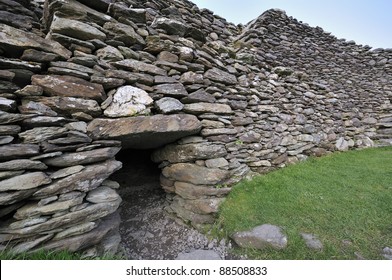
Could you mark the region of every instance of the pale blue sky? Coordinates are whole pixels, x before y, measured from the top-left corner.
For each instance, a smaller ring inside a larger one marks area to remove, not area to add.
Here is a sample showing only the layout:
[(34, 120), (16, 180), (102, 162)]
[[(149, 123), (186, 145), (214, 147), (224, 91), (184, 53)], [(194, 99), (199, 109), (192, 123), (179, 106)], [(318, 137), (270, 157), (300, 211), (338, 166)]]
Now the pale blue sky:
[(299, 20), (312, 26), (321, 26), (325, 31), (332, 32), (336, 37), (356, 41), (358, 44), (369, 45), (375, 48), (392, 48), (392, 0), (326, 0), (322, 1), (300, 0), (190, 0), (202, 8), (206, 8), (234, 23), (247, 23), (260, 15), (266, 10), (272, 8), (279, 8), (285, 10), (289, 16), (293, 16)]

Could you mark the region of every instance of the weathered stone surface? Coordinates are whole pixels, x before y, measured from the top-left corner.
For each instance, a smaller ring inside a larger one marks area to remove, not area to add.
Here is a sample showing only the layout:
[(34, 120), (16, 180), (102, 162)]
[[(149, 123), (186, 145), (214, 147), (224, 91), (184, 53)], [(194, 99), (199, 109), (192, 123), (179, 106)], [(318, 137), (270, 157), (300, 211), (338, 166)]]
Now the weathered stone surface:
[(186, 24), (177, 20), (161, 17), (157, 17), (152, 24), (151, 27), (164, 30), (165, 31), (170, 35), (177, 35), (183, 37), (185, 34), (188, 28)]
[(18, 175), (20, 175), (24, 173), (24, 170), (20, 170), (22, 171), (0, 171), (0, 180), (6, 179), (17, 176)]
[(305, 242), (307, 247), (310, 249), (315, 250), (319, 250), (317, 251), (323, 250), (323, 245), (321, 241), (314, 235), (313, 234), (301, 233), (301, 236)]
[(221, 260), (221, 259), (220, 255), (216, 252), (212, 250), (197, 250), (187, 253), (181, 253), (177, 256), (176, 260)]
[[(107, 35), (91, 25), (76, 20), (54, 16), (50, 28), (50, 32), (64, 35), (83, 40), (90, 40), (94, 39), (105, 40)], [(50, 34), (49, 37), (50, 39)]]
[(111, 188), (105, 187), (99, 187), (89, 192), (86, 198), (86, 200), (92, 203), (101, 203), (115, 201), (119, 199), (119, 196), (116, 191)]
[(14, 160), (0, 163), (0, 170), (12, 171), (19, 170), (43, 170), (47, 169), (47, 166), (41, 162), (40, 161), (36, 161), (24, 159), (19, 159), (21, 160)]
[(111, 103), (108, 108), (104, 112), (105, 116), (112, 117), (112, 118), (119, 117), (125, 117), (139, 115), (145, 115), (150, 113), (150, 109), (148, 107), (153, 103), (153, 99), (143, 90), (132, 86), (125, 86), (118, 89), (114, 95)]
[(162, 84), (155, 86), (156, 93), (165, 95), (166, 96), (179, 97), (183, 97), (188, 95), (188, 93), (183, 85), (179, 83), (172, 83), (168, 84)]
[(201, 103), (194, 103), (190, 104), (186, 104), (184, 107), (184, 111), (188, 113), (197, 114), (209, 113), (222, 114), (231, 114), (232, 110), (230, 106), (225, 104), (221, 104)]
[(207, 198), (212, 196), (221, 197), (222, 197), (228, 194), (232, 190), (229, 188), (219, 188), (204, 186), (181, 182), (175, 182), (174, 186), (175, 188), (175, 193), (185, 199), (194, 199)]
[(122, 60), (124, 60), (124, 57), (118, 49), (111, 46), (107, 46), (105, 47), (100, 49), (96, 51), (96, 53), (97, 57), (106, 61), (111, 62)]
[(69, 97), (39, 97), (34, 99), (34, 101), (39, 102), (49, 107), (53, 110), (61, 114), (68, 116), (76, 113), (79, 114), (83, 113), (92, 116), (97, 116), (101, 115), (101, 109), (96, 100), (87, 100), (79, 98)]
[(237, 83), (237, 79), (235, 76), (217, 68), (213, 68), (213, 69), (208, 70), (204, 75), (205, 78), (217, 82), (222, 83), (226, 85), (233, 85)]
[(149, 74), (156, 75), (167, 76), (167, 72), (164, 70), (154, 65), (139, 61), (131, 59), (126, 59), (128, 60), (124, 60), (117, 62), (111, 63), (115, 66), (121, 69), (130, 70), (137, 72), (144, 72)]
[(25, 143), (40, 143), (43, 141), (55, 138), (63, 135), (67, 132), (67, 128), (57, 127), (39, 127), (20, 133), (19, 134), (20, 139)]
[(287, 237), (282, 233), (281, 228), (274, 225), (265, 224), (260, 226), (256, 227), (250, 231), (239, 232), (235, 233), (232, 237), (235, 242), (241, 247), (246, 248), (258, 249), (262, 250), (270, 247), (278, 250), (285, 249), (287, 245)]
[(60, 156), (44, 160), (45, 164), (50, 166), (61, 167), (66, 167), (87, 164), (102, 161), (113, 158), (121, 149), (117, 147), (112, 147), (110, 148), (105, 148), (97, 149), (90, 151), (81, 152), (64, 154)]
[(85, 223), (68, 228), (65, 230), (56, 234), (52, 240), (60, 240), (66, 238), (68, 238), (74, 236), (83, 235), (83, 234), (92, 230), (98, 226), (98, 223), (96, 222), (89, 222)]
[(193, 135), (200, 131), (201, 125), (195, 116), (189, 115), (156, 115), (149, 117), (137, 117), (117, 119), (94, 119), (88, 126), (88, 131), (93, 139), (113, 139), (122, 141), (123, 148), (141, 148), (146, 149), (153, 148), (157, 148), (161, 146), (175, 141), (186, 136)]
[(0, 146), (0, 160), (3, 161), (18, 158), (32, 156), (39, 154), (39, 147), (38, 145), (26, 144), (12, 144), (10, 145), (4, 146)]
[(175, 145), (168, 145), (163, 148), (156, 151), (152, 154), (152, 160), (155, 162), (159, 162), (168, 161), (172, 163), (180, 163), (189, 162), (202, 159), (209, 159), (213, 157), (217, 157), (226, 156), (227, 152), (224, 146), (220, 145), (201, 143), (193, 143), (195, 144)]
[(143, 46), (146, 44), (143, 38), (137, 33), (135, 31), (131, 26), (125, 24), (112, 22), (107, 22), (109, 23), (105, 23), (104, 28), (115, 35), (114, 38), (119, 41), (123, 42), (127, 47), (130, 47), (134, 45), (138, 45)]
[[(211, 159), (208, 159), (205, 161), (206, 167), (211, 168), (217, 168), (228, 169), (229, 165), (229, 162), (224, 158), (215, 158)], [(213, 156), (217, 156), (219, 155), (215, 155)]]
[(229, 174), (227, 171), (219, 169), (214, 169), (198, 166), (194, 164), (186, 163), (177, 163), (163, 169), (162, 174), (166, 177), (177, 181), (191, 183), (197, 185), (215, 185), (220, 183), (228, 178)]
[(175, 113), (181, 111), (184, 107), (184, 105), (178, 100), (174, 98), (169, 97), (165, 97), (155, 102), (155, 105), (159, 112), (165, 114)]
[(29, 173), (21, 175), (4, 180), (0, 182), (0, 191), (4, 192), (8, 191), (12, 191), (27, 190), (36, 188), (43, 185), (51, 183), (51, 179), (44, 173), (42, 172), (32, 172), (34, 173)]
[(34, 75), (32, 78), (32, 83), (35, 85), (41, 86), (46, 94), (50, 96), (77, 97), (75, 98), (91, 99), (99, 101), (104, 101), (104, 91), (102, 85), (91, 83), (79, 78), (70, 76), (46, 75)]
[(210, 224), (214, 223), (214, 219), (213, 215), (208, 215), (198, 214), (186, 209), (182, 206), (181, 206), (179, 201), (178, 200), (174, 200), (170, 207), (174, 212), (177, 216), (186, 221), (191, 221), (192, 225)]
[(0, 205), (11, 205), (15, 203), (17, 203), (31, 197), (31, 195), (38, 189), (29, 189), (27, 190), (16, 191), (6, 192), (0, 192)]
[(110, 160), (105, 162), (91, 165), (87, 166), (83, 170), (79, 172), (59, 180), (41, 189), (34, 194), (35, 197), (41, 197), (51, 195), (56, 193), (60, 194), (69, 192), (77, 190), (87, 192), (98, 187), (99, 185), (113, 173), (121, 168), (122, 163), (114, 160)]
[(65, 201), (57, 202), (53, 202), (46, 205), (40, 206), (36, 203), (28, 204), (18, 209), (14, 216), (14, 218), (18, 220), (22, 220), (30, 218), (37, 216), (45, 216), (68, 210), (72, 207), (81, 204), (83, 201), (83, 197), (77, 197), (77, 198)]
[(56, 54), (60, 56), (65, 59), (69, 59), (71, 56), (71, 52), (65, 48), (60, 44), (56, 42), (42, 38), (38, 36), (31, 32), (26, 32), (12, 27), (4, 24), (0, 24), (0, 46), (4, 49), (6, 53), (13, 54), (16, 52), (20, 52), (26, 49), (37, 49)]
[(385, 259), (390, 260), (392, 260), (392, 248), (388, 247), (385, 247), (382, 251), (382, 255)]
[(183, 98), (181, 100), (184, 104), (195, 103), (214, 103), (216, 102), (216, 98), (211, 94), (206, 92), (203, 90), (199, 90), (195, 92), (194, 92)]
[(12, 252), (18, 254), (20, 254), (28, 251), (32, 249), (40, 244), (45, 242), (49, 240), (53, 237), (53, 234), (49, 234), (38, 238), (32, 241), (29, 241), (21, 243), (12, 248)]
[(9, 135), (14, 136), (18, 134), (21, 130), (21, 127), (17, 125), (0, 125), (0, 136), (5, 136)]

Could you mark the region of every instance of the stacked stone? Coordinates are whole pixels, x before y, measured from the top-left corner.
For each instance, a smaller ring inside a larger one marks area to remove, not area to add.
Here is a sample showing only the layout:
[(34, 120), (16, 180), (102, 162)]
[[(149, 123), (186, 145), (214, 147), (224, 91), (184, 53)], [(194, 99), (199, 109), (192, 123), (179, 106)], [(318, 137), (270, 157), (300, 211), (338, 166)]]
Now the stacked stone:
[[(231, 24), (207, 10), (200, 10), (189, 1), (93, 0), (60, 0), (29, 1), (0, 0), (0, 5), (7, 15), (0, 22), (0, 214), (3, 221), (0, 228), (0, 243), (8, 244), (18, 251), (34, 250), (40, 248), (85, 251), (89, 254), (114, 251), (118, 242), (116, 212), (121, 200), (115, 190), (119, 185), (106, 179), (122, 165), (113, 158), (120, 149), (156, 149), (151, 158), (162, 168), (161, 185), (166, 191), (174, 194), (168, 210), (196, 226), (213, 222), (219, 206), (234, 185), (252, 171), (263, 173), (305, 159), (311, 155), (319, 156), (338, 150), (374, 146), (376, 141), (383, 144), (391, 143), (391, 89), (392, 51), (374, 49), (337, 39), (319, 28), (312, 28), (289, 17), (282, 11), (272, 9), (244, 27)], [(24, 20), (11, 16), (18, 13)], [(37, 19), (43, 15), (42, 25)]]

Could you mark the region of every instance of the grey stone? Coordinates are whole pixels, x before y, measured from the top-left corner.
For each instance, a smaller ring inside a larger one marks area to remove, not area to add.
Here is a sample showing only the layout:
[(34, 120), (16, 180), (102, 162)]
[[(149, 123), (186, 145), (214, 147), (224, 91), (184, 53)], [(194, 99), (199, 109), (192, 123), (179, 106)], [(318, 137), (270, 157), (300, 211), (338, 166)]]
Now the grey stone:
[(14, 137), (10, 136), (0, 136), (0, 145), (3, 145), (8, 144), (14, 141)]
[(188, 183), (180, 182), (175, 182), (174, 187), (175, 185), (175, 193), (185, 199), (198, 199), (212, 197), (223, 197), (229, 193), (230, 193), (231, 189), (232, 188), (218, 188), (200, 185), (196, 185)]
[(36, 240), (24, 242), (19, 244), (12, 248), (12, 252), (18, 254), (20, 254), (29, 251), (34, 248), (43, 243), (49, 240), (53, 237), (53, 234), (49, 234), (41, 237), (34, 239)]
[(195, 184), (196, 185), (215, 185), (220, 183), (228, 178), (229, 174), (227, 171), (219, 169), (214, 169), (198, 166), (194, 164), (186, 163), (177, 163), (163, 169), (162, 174), (166, 177), (177, 181)]
[(14, 136), (18, 134), (21, 130), (21, 127), (18, 125), (0, 125), (0, 136), (8, 136), (6, 135)]
[(28, 204), (18, 209), (14, 216), (14, 218), (18, 220), (22, 220), (30, 218), (37, 216), (46, 216), (60, 212), (68, 210), (72, 207), (81, 204), (83, 201), (83, 197), (78, 197), (71, 200), (63, 201), (56, 201), (46, 205), (40, 206), (36, 203)]
[(382, 256), (386, 259), (388, 260), (392, 260), (392, 248), (388, 247), (385, 247), (382, 252)]
[(234, 233), (232, 237), (235, 242), (241, 247), (246, 248), (258, 249), (262, 250), (266, 248), (271, 248), (279, 250), (285, 249), (287, 246), (287, 238), (282, 232), (281, 228), (277, 226), (268, 224), (265, 224), (260, 226), (256, 227), (250, 231), (238, 232)]
[(219, 157), (227, 155), (227, 151), (223, 145), (210, 144), (204, 143), (189, 143), (191, 144), (177, 145), (168, 145), (163, 148), (158, 150), (153, 153), (151, 157), (154, 162), (159, 162), (168, 161), (172, 163), (181, 163), (194, 161), (202, 159), (209, 159), (213, 157)]
[(171, 143), (186, 136), (197, 134), (200, 130), (201, 126), (200, 122), (195, 116), (183, 114), (181, 115), (157, 115), (145, 117), (136, 117), (116, 119), (94, 119), (88, 126), (88, 131), (93, 139), (104, 139), (121, 140), (123, 148), (144, 148), (142, 149), (157, 148), (166, 144)]
[(105, 116), (112, 117), (112, 118), (119, 117), (125, 117), (139, 115), (146, 115), (150, 113), (149, 106), (153, 103), (153, 99), (143, 90), (132, 86), (125, 86), (118, 89), (114, 95), (111, 103), (108, 108), (104, 112)]
[(235, 76), (217, 68), (214, 68), (209, 70), (204, 74), (204, 78), (227, 85), (234, 85), (238, 82), (236, 77)]
[(30, 197), (37, 189), (37, 188), (33, 189), (30, 189), (18, 191), (4, 192), (0, 192), (0, 204), (1, 206), (6, 205), (11, 205), (15, 203), (17, 203), (26, 199)]
[(181, 111), (184, 107), (184, 105), (178, 100), (174, 98), (169, 97), (165, 97), (155, 102), (155, 106), (157, 107), (158, 111), (164, 114), (176, 113), (177, 112)]
[(54, 53), (60, 56), (65, 59), (69, 59), (71, 57), (72, 53), (60, 44), (56, 42), (42, 38), (32, 32), (26, 32), (12, 27), (4, 24), (0, 24), (0, 46), (5, 49), (5, 53), (11, 54), (15, 52), (15, 50), (36, 49)]
[(152, 27), (157, 29), (161, 29), (167, 32), (167, 34), (172, 35), (177, 35), (183, 37), (185, 34), (188, 28), (186, 24), (177, 20), (161, 17), (156, 17), (151, 26)]
[(191, 104), (185, 104), (184, 109), (185, 112), (195, 114), (211, 113), (218, 114), (231, 114), (232, 110), (230, 106), (225, 104), (221, 104), (201, 103), (193, 103)]
[(10, 112), (12, 112), (16, 110), (16, 105), (17, 105), (15, 100), (11, 100), (6, 98), (0, 97), (0, 110)]
[(51, 96), (76, 97), (76, 98), (91, 99), (99, 101), (104, 101), (104, 91), (102, 85), (91, 83), (82, 79), (75, 77), (69, 76), (47, 75), (34, 75), (32, 78), (32, 82), (34, 85), (38, 85), (42, 87), (45, 93)]
[(319, 251), (323, 250), (323, 245), (321, 241), (314, 235), (313, 234), (301, 233), (301, 237), (303, 238), (305, 242), (307, 247), (310, 249), (315, 250), (319, 250)]
[(24, 170), (20, 170), (22, 171), (0, 171), (0, 180), (2, 180), (6, 179), (20, 175), (24, 173)]
[(83, 170), (79, 172), (54, 182), (46, 187), (41, 188), (36, 192), (35, 192), (34, 196), (40, 198), (55, 194), (61, 194), (73, 191), (80, 191), (87, 192), (98, 187), (99, 185), (113, 173), (122, 167), (122, 163), (114, 160), (109, 160), (102, 163), (94, 164), (86, 166)]
[(216, 252), (212, 250), (195, 250), (188, 253), (181, 253), (177, 256), (176, 260), (221, 260), (221, 259), (220, 255)]
[(216, 102), (216, 98), (211, 94), (201, 89), (201, 90), (196, 91), (181, 99), (181, 100), (184, 104), (195, 103), (214, 103)]
[[(221, 168), (225, 169), (229, 167), (229, 165), (228, 161), (224, 158), (216, 158), (212, 159), (207, 159), (205, 163), (207, 168)], [(217, 156), (219, 155), (215, 155), (213, 156)]]
[(80, 152), (76, 153), (69, 153), (61, 155), (61, 156), (44, 160), (45, 164), (50, 166), (61, 167), (66, 167), (78, 165), (88, 164), (96, 162), (103, 161), (113, 158), (121, 149), (117, 147), (111, 147), (107, 148), (96, 149), (91, 151)]
[(47, 169), (47, 166), (43, 163), (39, 161), (36, 161), (24, 159), (19, 159), (21, 160), (14, 160), (0, 163), (0, 170), (12, 171), (23, 170), (43, 170)]
[(88, 222), (82, 224), (76, 225), (56, 234), (52, 239), (53, 241), (71, 237), (74, 236), (83, 235), (84, 233), (89, 232), (98, 226), (98, 223), (94, 222)]
[(335, 146), (336, 146), (337, 150), (342, 151), (347, 151), (349, 149), (349, 145), (348, 141), (345, 140), (344, 137), (342, 137), (338, 139)]
[(114, 34), (114, 38), (119, 41), (123, 42), (127, 47), (130, 47), (134, 45), (138, 45), (143, 46), (146, 44), (143, 38), (138, 34), (135, 31), (131, 26), (125, 24), (114, 22), (108, 22), (104, 24), (104, 29)]
[(124, 60), (124, 57), (118, 49), (111, 46), (107, 46), (105, 47), (100, 49), (96, 51), (96, 53), (97, 57), (106, 61), (111, 62), (117, 61)]
[(41, 172), (31, 172), (33, 173), (28, 173), (7, 179), (0, 182), (0, 192), (14, 191), (34, 189), (38, 187), (43, 185), (48, 184), (52, 181), (51, 180), (45, 173)]
[(106, 202), (115, 201), (119, 198), (119, 196), (116, 191), (111, 188), (105, 187), (98, 187), (87, 194), (86, 200), (92, 203), (102, 203)]
[(19, 134), (20, 139), (25, 143), (30, 143), (34, 144), (36, 143), (40, 143), (46, 140), (52, 139), (63, 135), (67, 132), (67, 128), (57, 127), (38, 127), (30, 130), (25, 131)]
[(183, 85), (179, 83), (172, 83), (168, 84), (162, 84), (155, 86), (155, 89), (156, 93), (161, 94), (162, 94), (165, 96), (179, 97), (183, 97), (188, 95), (188, 93)]
[(50, 32), (47, 38), (51, 38), (51, 33), (56, 33), (72, 37), (77, 39), (84, 40), (90, 40), (95, 39), (104, 40), (106, 39), (106, 35), (98, 29), (88, 24), (76, 20), (54, 16), (50, 28)]
[(164, 70), (154, 65), (139, 61), (131, 59), (126, 59), (128, 60), (124, 60), (112, 63), (115, 66), (119, 68), (127, 70), (144, 72), (149, 74), (156, 75), (167, 76), (167, 72)]

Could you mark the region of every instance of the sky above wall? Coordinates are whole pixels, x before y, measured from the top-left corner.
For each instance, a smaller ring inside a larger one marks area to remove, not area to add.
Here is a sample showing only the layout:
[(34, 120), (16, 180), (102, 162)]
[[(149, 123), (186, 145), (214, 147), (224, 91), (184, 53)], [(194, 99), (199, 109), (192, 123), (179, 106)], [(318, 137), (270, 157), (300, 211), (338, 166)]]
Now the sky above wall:
[(344, 38), (348, 40), (354, 40), (357, 44), (368, 45), (374, 48), (392, 48), (392, 0), (327, 0), (323, 1), (301, 0), (190, 0), (201, 8), (206, 8), (212, 11), (216, 14), (236, 24), (240, 23), (245, 24), (254, 19), (270, 8), (278, 8), (286, 11), (288, 15), (312, 26), (317, 26), (322, 27), (325, 31), (330, 32), (338, 38)]

